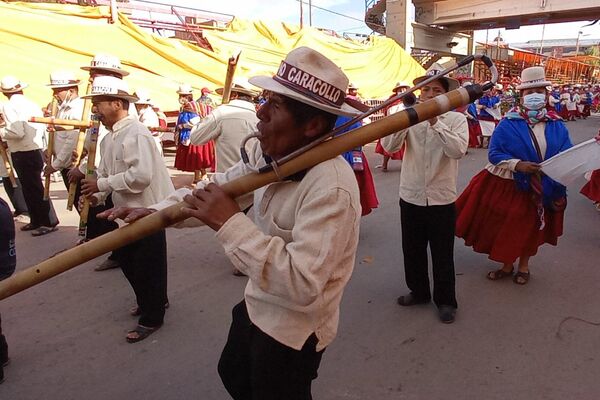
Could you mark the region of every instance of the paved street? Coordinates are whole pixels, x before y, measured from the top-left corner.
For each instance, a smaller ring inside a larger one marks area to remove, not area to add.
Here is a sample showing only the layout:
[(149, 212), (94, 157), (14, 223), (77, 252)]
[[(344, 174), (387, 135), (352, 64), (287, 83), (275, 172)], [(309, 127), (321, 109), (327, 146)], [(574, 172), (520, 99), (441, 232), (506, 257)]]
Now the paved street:
[[(600, 215), (588, 200), (578, 193), (584, 182), (583, 177), (570, 188), (564, 235), (556, 248), (545, 245), (531, 262), (531, 280), (527, 286), (517, 286), (509, 280), (491, 283), (484, 274), (497, 265), (457, 240), (455, 250), (459, 310), (455, 324), (442, 325), (432, 305), (401, 308), (395, 299), (406, 292), (400, 242), (398, 191), (400, 162), (391, 160), (387, 174), (374, 167), (381, 161), (372, 144), (366, 147), (381, 206), (362, 221), (356, 269), (344, 297), (338, 338), (326, 351), (313, 390), (315, 400), (348, 399), (403, 400), (432, 399), (557, 399), (586, 400), (597, 399), (600, 392), (600, 327), (577, 319), (600, 323), (599, 266)], [(6, 382), (0, 386), (0, 400), (58, 399), (119, 400), (228, 399), (215, 369), (229, 329), (231, 307), (241, 300), (246, 279), (231, 276), (231, 266), (210, 229), (168, 230), (170, 303), (164, 327), (142, 343), (127, 344), (124, 336), (137, 322), (127, 311), (133, 304), (133, 293), (119, 269), (94, 273), (93, 268), (104, 256), (0, 302), (3, 329), (9, 342), (12, 363), (5, 369)], [(22, 270), (74, 244), (77, 234), (78, 215), (65, 211), (66, 193), (61, 181), (52, 185), (52, 197), (61, 221), (60, 231), (37, 239), (24, 232), (17, 232), (18, 270)], [(459, 185), (461, 191), (486, 162), (486, 150), (472, 148), (461, 163)], [(600, 127), (600, 115), (584, 121), (570, 122), (568, 126), (575, 143), (594, 137)]]

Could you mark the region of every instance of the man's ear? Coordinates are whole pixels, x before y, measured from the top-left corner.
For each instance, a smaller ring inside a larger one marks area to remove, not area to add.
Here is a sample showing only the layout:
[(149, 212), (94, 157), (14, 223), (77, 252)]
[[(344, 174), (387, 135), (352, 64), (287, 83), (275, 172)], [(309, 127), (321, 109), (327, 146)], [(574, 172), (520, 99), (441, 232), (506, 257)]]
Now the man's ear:
[(325, 117), (320, 115), (314, 117), (305, 123), (305, 129), (304, 136), (311, 138), (323, 135), (328, 131), (328, 123)]

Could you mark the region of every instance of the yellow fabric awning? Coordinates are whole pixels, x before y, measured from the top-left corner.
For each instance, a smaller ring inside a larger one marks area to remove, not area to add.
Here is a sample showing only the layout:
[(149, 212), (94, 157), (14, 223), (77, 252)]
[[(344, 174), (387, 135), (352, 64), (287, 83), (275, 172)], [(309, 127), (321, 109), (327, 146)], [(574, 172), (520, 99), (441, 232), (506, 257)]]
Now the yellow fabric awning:
[[(276, 72), (280, 62), (291, 49), (300, 46), (309, 46), (321, 52), (340, 65), (353, 83), (361, 88), (359, 92), (364, 98), (387, 97), (397, 80), (410, 81), (424, 72), (421, 66), (390, 38), (372, 37), (367, 44), (336, 38), (309, 27), (303, 29), (284, 23), (251, 22), (235, 19), (226, 31), (206, 31), (205, 36), (210, 42), (214, 52), (193, 45), (181, 40), (161, 37), (147, 32), (133, 24), (125, 15), (119, 13), (119, 22), (109, 24), (109, 8), (42, 3), (9, 3), (0, 1), (0, 76), (13, 75), (30, 85), (25, 94), (42, 106), (51, 100), (51, 91), (46, 86), (50, 72), (60, 69), (72, 70), (84, 83), (87, 79), (87, 72), (79, 68), (88, 65), (95, 54), (104, 53), (120, 57), (124, 69), (132, 73), (125, 78), (131, 89), (148, 88), (154, 102), (164, 110), (178, 110), (176, 90), (180, 83), (190, 83), (197, 91), (204, 86), (214, 89), (223, 85), (228, 58), (237, 50), (242, 50), (237, 74), (247, 77), (259, 74), (271, 75)], [(80, 85), (80, 91), (85, 91), (85, 85)]]

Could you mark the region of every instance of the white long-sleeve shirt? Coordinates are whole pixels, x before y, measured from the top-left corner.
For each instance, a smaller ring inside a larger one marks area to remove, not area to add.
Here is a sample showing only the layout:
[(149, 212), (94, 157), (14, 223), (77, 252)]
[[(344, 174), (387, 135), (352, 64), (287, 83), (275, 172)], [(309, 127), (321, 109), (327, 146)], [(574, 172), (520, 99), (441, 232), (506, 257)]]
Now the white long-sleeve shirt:
[(388, 136), (381, 139), (381, 144), (387, 152), (392, 153), (399, 150), (406, 141), (406, 148), (402, 165), (400, 181), (400, 198), (409, 203), (420, 206), (453, 204), (457, 197), (457, 190), (458, 160), (466, 154), (469, 139), (467, 120), (463, 114), (456, 112), (448, 112), (437, 117), (437, 121), (433, 126), (427, 121), (422, 122), (407, 129)]
[[(244, 293), (250, 320), (264, 332), (279, 342), (299, 351), (309, 336), (314, 332), (319, 340), (316, 350), (321, 350), (332, 342), (336, 335), (339, 318), (339, 308), (344, 288), (350, 277), (354, 266), (361, 211), (358, 187), (351, 166), (340, 156), (310, 168), (302, 178), (269, 184), (238, 200), (243, 208), (253, 202), (254, 210), (254, 221), (241, 212), (234, 215), (215, 234), (234, 266), (248, 275), (249, 279)], [(251, 171), (240, 161), (225, 173), (217, 173), (210, 179), (221, 185), (246, 174)], [(151, 208), (162, 209), (182, 200), (192, 190), (180, 188), (165, 201)], [(256, 167), (265, 166), (259, 142), (256, 142), (250, 154), (250, 164)], [(188, 218), (189, 226), (196, 220)]]
[[(70, 167), (72, 164), (72, 152), (76, 149), (77, 145), (79, 129), (75, 129), (71, 130), (57, 131), (54, 134), (54, 146), (53, 157), (51, 165), (55, 170), (59, 170)], [(84, 106), (84, 100), (80, 98), (76, 98), (60, 104), (56, 117), (58, 119), (81, 120)]]
[(2, 132), (2, 139), (7, 141), (10, 153), (44, 149), (43, 139), (45, 134), (45, 125), (41, 124), (27, 122), (32, 117), (42, 117), (43, 114), (39, 106), (21, 94), (15, 94), (6, 102), (2, 103), (0, 110), (6, 123), (5, 128)]
[[(256, 132), (257, 130), (256, 126), (258, 122), (254, 104), (247, 101), (236, 99), (227, 104), (222, 105), (213, 110), (209, 115), (191, 129), (190, 136), (191, 144), (198, 145), (214, 140), (215, 145), (216, 165), (216, 172), (224, 172), (235, 164), (240, 161), (240, 144), (245, 137)], [(250, 143), (248, 143), (247, 150), (250, 148)]]
[[(155, 128), (159, 127), (159, 118), (157, 113), (149, 105), (140, 111), (139, 116), (139, 121), (144, 125), (149, 128)], [(158, 150), (162, 157), (163, 153), (161, 139), (161, 135), (157, 132), (150, 132), (153, 137)]]
[(147, 207), (165, 199), (174, 189), (164, 162), (157, 150), (153, 139), (147, 128), (137, 120), (136, 116), (127, 116), (116, 123), (100, 144), (102, 159), (97, 171), (98, 177), (97, 185), (101, 193), (94, 194), (102, 203), (111, 192), (114, 206)]

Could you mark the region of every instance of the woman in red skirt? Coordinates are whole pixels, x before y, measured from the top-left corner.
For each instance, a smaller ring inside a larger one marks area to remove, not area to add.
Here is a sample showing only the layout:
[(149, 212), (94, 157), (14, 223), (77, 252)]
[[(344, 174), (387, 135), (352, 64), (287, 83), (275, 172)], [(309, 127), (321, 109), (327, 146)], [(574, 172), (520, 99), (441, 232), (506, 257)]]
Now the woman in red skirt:
[(212, 141), (202, 145), (194, 145), (190, 144), (190, 126), (196, 124), (210, 112), (210, 106), (193, 101), (192, 89), (190, 85), (184, 84), (179, 87), (178, 93), (181, 106), (176, 128), (176, 133), (177, 149), (174, 166), (180, 171), (194, 172), (194, 183), (206, 177), (208, 169), (214, 171), (215, 166), (214, 145)]
[(588, 198), (594, 202), (594, 205), (597, 210), (600, 211), (600, 170), (596, 170), (591, 173), (590, 181), (586, 183), (581, 190), (580, 193), (584, 195)]
[[(475, 176), (456, 202), (457, 210), (456, 234), (477, 252), (488, 254), (490, 259), (502, 263), (502, 267), (487, 274), (488, 279), (496, 280), (511, 276), (516, 284), (526, 284), (530, 278), (529, 267), (530, 257), (536, 254), (538, 247), (545, 243), (556, 245), (558, 237), (562, 235), (564, 211), (566, 204), (566, 188), (541, 173), (540, 162), (572, 147), (567, 129), (559, 116), (546, 109), (548, 94), (546, 87), (552, 84), (545, 79), (543, 67), (532, 67), (522, 71), (522, 83), (517, 88), (520, 92), (521, 104), (510, 110), (494, 131), (488, 154), (490, 162), (482, 172)], [(518, 258), (518, 270), (513, 277), (514, 263)]]
[[(390, 159), (395, 160), (403, 160), (404, 150), (405, 150), (404, 146), (399, 150), (393, 153), (389, 153), (382, 148), (381, 144), (379, 139), (376, 145), (375, 152), (379, 154), (383, 155), (383, 162), (381, 165), (377, 165), (376, 168), (381, 168), (383, 172), (387, 172), (388, 168), (388, 163)], [(385, 115), (388, 116), (403, 110), (405, 107), (402, 100), (398, 100), (383, 110)], [(398, 82), (393, 89), (393, 94), (389, 98), (394, 97), (410, 88), (409, 84), (402, 82)]]

